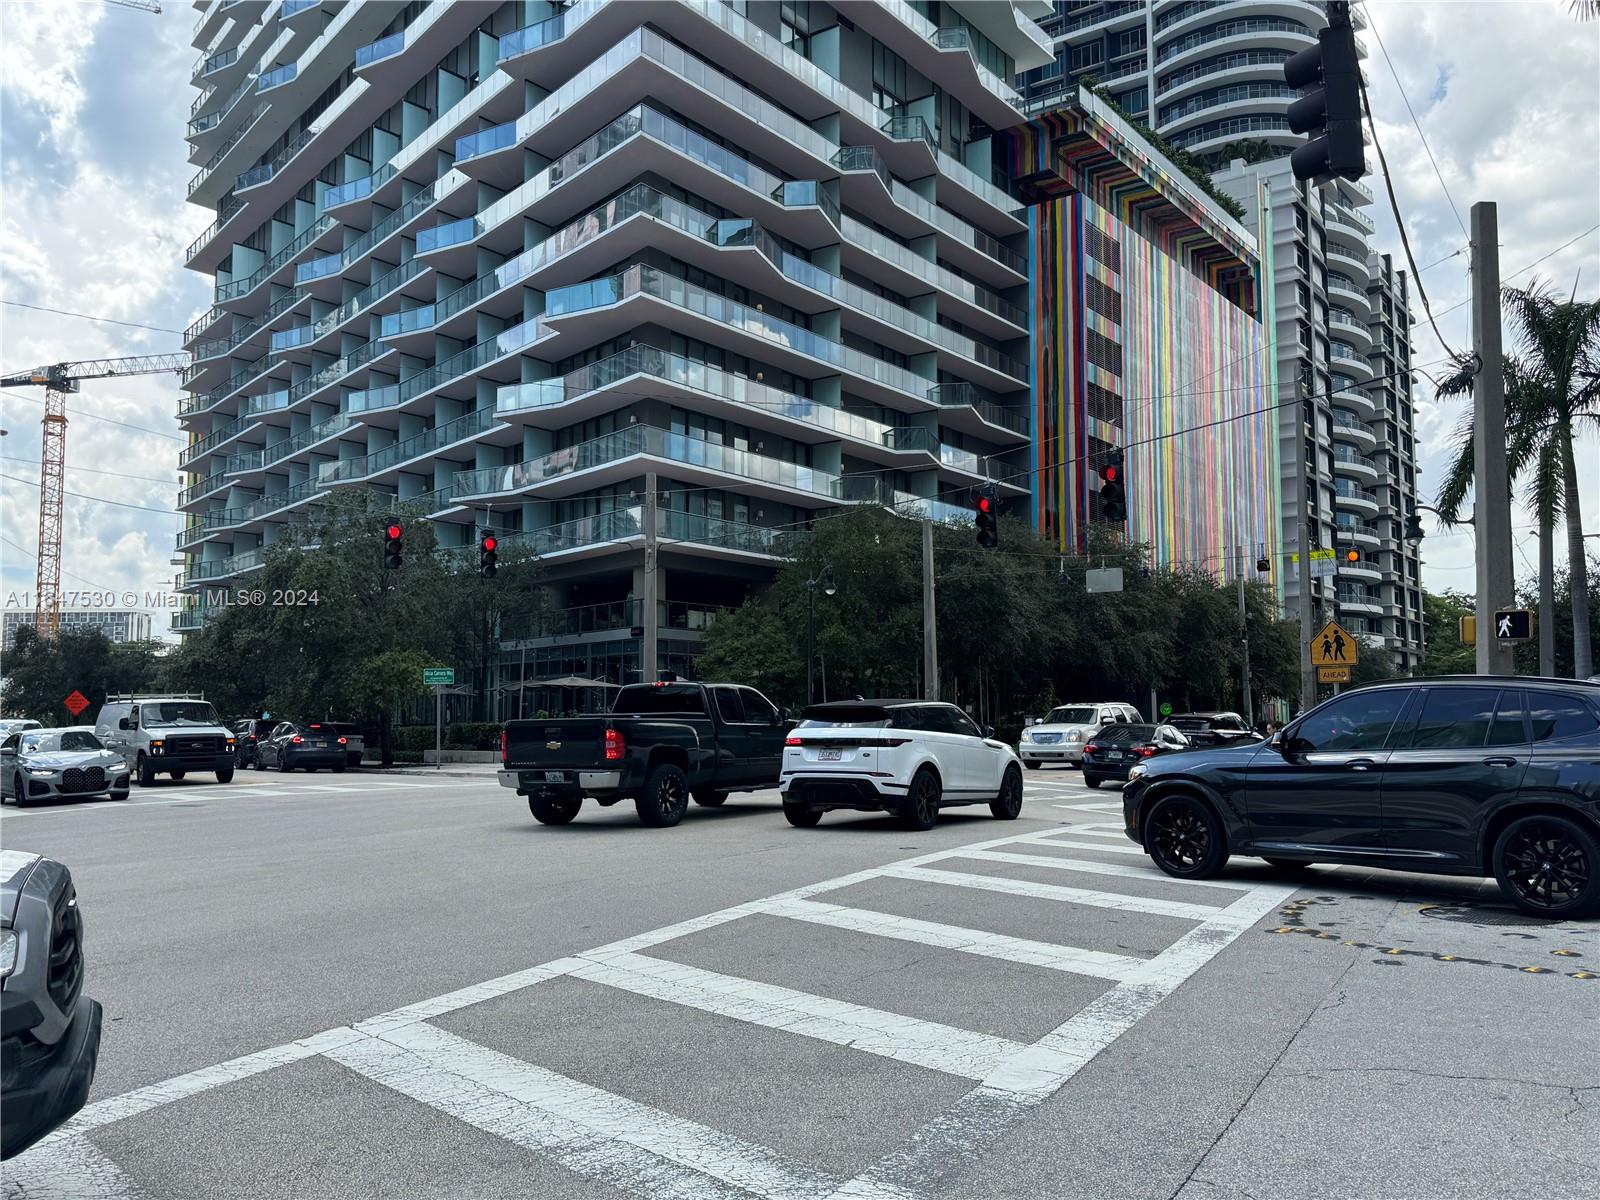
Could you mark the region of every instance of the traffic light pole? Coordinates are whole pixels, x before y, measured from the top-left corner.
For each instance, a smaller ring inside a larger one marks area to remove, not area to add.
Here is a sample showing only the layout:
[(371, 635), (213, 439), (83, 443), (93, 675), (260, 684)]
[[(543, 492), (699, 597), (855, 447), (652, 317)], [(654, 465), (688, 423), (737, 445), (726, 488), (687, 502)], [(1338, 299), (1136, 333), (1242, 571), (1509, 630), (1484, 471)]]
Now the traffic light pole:
[(1513, 675), (1512, 648), (1493, 635), (1495, 610), (1514, 606), (1509, 483), (1506, 453), (1505, 389), (1502, 352), (1497, 207), (1493, 202), (1478, 202), (1471, 207), (1472, 335), (1478, 370), (1474, 383), (1474, 437), (1477, 615), (1476, 670), (1483, 675)]
[(1308, 504), (1307, 498), (1308, 478), (1305, 449), (1305, 414), (1306, 390), (1302, 383), (1299, 389), (1295, 426), (1294, 452), (1296, 459), (1297, 575), (1300, 645), (1301, 711), (1307, 711), (1316, 704), (1315, 674), (1312, 661), (1311, 641), (1315, 633), (1311, 590), (1312, 582)]
[(1241, 640), (1243, 656), (1241, 678), (1243, 709), (1247, 727), (1254, 728), (1251, 680), (1250, 647), (1248, 633), (1245, 582), (1245, 572), (1249, 554), (1242, 548), (1237, 548), (1238, 588), (1238, 601), (1241, 624)]
[(939, 700), (939, 685), (932, 521), (925, 518), (922, 522), (923, 627), (923, 698), (932, 702)]

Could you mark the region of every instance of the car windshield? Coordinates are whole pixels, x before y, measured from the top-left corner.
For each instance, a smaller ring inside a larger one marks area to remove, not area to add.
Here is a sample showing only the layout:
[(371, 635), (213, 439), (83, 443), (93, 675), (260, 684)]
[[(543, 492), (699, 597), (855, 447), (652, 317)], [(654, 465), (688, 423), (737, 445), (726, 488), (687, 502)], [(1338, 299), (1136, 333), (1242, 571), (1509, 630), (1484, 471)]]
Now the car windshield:
[(1059, 707), (1051, 711), (1042, 723), (1047, 724), (1087, 724), (1093, 722), (1095, 710), (1091, 707)]
[(141, 724), (145, 726), (166, 725), (188, 726), (195, 725), (216, 725), (219, 721), (211, 703), (200, 701), (166, 701), (157, 703), (147, 703), (142, 706)]
[(1152, 741), (1156, 726), (1148, 724), (1122, 724), (1113, 726), (1096, 735), (1094, 741), (1105, 744), (1126, 744)]
[(65, 730), (22, 735), (22, 749), (40, 752), (98, 751), (104, 749), (103, 745), (93, 733), (85, 730)]
[(1212, 718), (1196, 716), (1178, 716), (1170, 719), (1170, 724), (1181, 731), (1187, 731), (1204, 730), (1210, 728), (1213, 723)]
[(845, 707), (813, 706), (803, 711), (799, 727), (816, 729), (833, 728), (845, 729), (862, 728), (887, 728), (890, 724), (890, 715), (887, 709), (881, 708), (855, 706)]

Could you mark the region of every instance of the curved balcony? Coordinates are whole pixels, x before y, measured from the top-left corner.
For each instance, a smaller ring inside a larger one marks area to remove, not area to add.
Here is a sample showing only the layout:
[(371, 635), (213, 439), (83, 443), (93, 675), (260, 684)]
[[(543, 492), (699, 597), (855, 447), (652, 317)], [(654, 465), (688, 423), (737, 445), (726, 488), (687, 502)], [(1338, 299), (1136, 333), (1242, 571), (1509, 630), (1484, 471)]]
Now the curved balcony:
[(676, 478), (713, 485), (738, 479), (741, 489), (785, 502), (827, 507), (839, 500), (840, 478), (828, 472), (658, 428), (636, 425), (522, 463), (457, 472), (451, 480), (451, 501), (458, 504), (512, 496), (552, 498), (618, 482), (639, 473), (641, 458), (655, 459)]
[[(1332, 436), (1337, 441), (1347, 441), (1370, 450), (1376, 447), (1377, 431), (1375, 427), (1352, 413), (1334, 407), (1331, 414), (1332, 422)], [(1338, 399), (1343, 403), (1343, 396)]]
[(1325, 227), (1330, 239), (1337, 239), (1340, 244), (1353, 250), (1358, 258), (1365, 262), (1369, 241), (1376, 233), (1374, 223), (1358, 210), (1340, 205), (1329, 205), (1325, 210)]
[(1330, 299), (1338, 299), (1357, 306), (1357, 311), (1368, 304), (1368, 299), (1364, 284), (1360, 283), (1355, 279), (1330, 270), (1327, 276), (1327, 286)]
[(1364, 295), (1366, 285), (1370, 278), (1367, 258), (1364, 248), (1358, 253), (1334, 240), (1329, 240), (1326, 249), (1327, 263), (1330, 275), (1337, 271), (1361, 288)]
[(1336, 444), (1333, 448), (1333, 464), (1335, 473), (1347, 475), (1372, 483), (1376, 482), (1379, 471), (1378, 465), (1375, 459), (1355, 451), (1345, 446)]
[(1382, 581), (1383, 572), (1376, 562), (1364, 558), (1353, 562), (1341, 562), (1339, 568), (1339, 574), (1341, 578), (1378, 583)]
[(1298, 91), (1281, 83), (1250, 82), (1220, 86), (1182, 100), (1162, 105), (1159, 110), (1160, 125), (1168, 137), (1212, 118), (1259, 112), (1279, 113), (1286, 110), (1289, 103), (1298, 96)]
[(1330, 367), (1349, 372), (1363, 382), (1369, 380), (1373, 374), (1373, 368), (1367, 357), (1339, 342), (1335, 341), (1329, 344), (1329, 359)]
[(1263, 141), (1280, 148), (1293, 148), (1304, 142), (1303, 136), (1293, 133), (1289, 128), (1286, 118), (1279, 116), (1237, 116), (1204, 123), (1169, 138), (1172, 144), (1193, 154), (1200, 154), (1220, 148), (1240, 139)]
[(1375, 547), (1380, 543), (1379, 527), (1376, 522), (1352, 518), (1341, 519), (1336, 522), (1337, 536), (1341, 539), (1360, 545)]
[(1367, 392), (1350, 381), (1335, 382), (1332, 399), (1339, 404), (1347, 407), (1359, 416), (1363, 414), (1369, 419), (1377, 415), (1377, 402)]
[(1254, 17), (1222, 21), (1208, 27), (1169, 37), (1157, 37), (1152, 48), (1152, 62), (1155, 67), (1175, 69), (1190, 64), (1195, 58), (1228, 50), (1261, 49), (1270, 48), (1297, 52), (1318, 43), (1316, 33), (1301, 22), (1277, 17)]
[(1211, 87), (1258, 81), (1281, 82), (1283, 78), (1283, 64), (1290, 52), (1283, 50), (1240, 50), (1208, 58), (1181, 69), (1167, 72), (1157, 77), (1153, 103), (1157, 105), (1173, 102), (1193, 93)]
[(1369, 491), (1346, 479), (1335, 479), (1335, 506), (1369, 517), (1376, 517), (1380, 507), (1377, 493)]
[(1365, 320), (1348, 313), (1335, 309), (1329, 311), (1328, 330), (1331, 336), (1342, 339), (1360, 353), (1370, 350), (1373, 342), (1372, 336)]
[(1337, 600), (1341, 609), (1362, 613), (1382, 615), (1384, 609), (1382, 599), (1378, 593), (1356, 586), (1341, 585), (1337, 590)]

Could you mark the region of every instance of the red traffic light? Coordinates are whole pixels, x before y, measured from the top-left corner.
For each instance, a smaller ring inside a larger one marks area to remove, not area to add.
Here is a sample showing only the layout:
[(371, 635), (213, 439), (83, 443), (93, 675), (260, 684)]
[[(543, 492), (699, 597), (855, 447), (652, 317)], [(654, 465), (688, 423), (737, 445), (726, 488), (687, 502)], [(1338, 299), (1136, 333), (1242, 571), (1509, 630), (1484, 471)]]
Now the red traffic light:
[(494, 552), (497, 548), (497, 539), (491, 535), (485, 535), (482, 539), (481, 545), (483, 550), (487, 552)]
[(403, 528), (398, 522), (392, 522), (387, 526), (386, 533), (387, 538), (393, 540), (401, 538), (403, 534)]
[(1119, 474), (1119, 469), (1115, 466), (1108, 465), (1101, 468), (1100, 473), (1101, 479), (1106, 482), (1115, 482)]
[(978, 511), (986, 514), (992, 512), (992, 499), (987, 496), (983, 496), (978, 499), (977, 504)]

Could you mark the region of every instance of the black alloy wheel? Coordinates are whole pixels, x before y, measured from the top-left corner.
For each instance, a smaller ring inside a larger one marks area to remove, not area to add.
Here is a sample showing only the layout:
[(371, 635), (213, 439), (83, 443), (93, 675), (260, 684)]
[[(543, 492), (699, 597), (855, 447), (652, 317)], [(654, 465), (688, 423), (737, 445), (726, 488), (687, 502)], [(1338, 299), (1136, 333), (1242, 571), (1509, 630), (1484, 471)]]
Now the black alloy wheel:
[(636, 811), (642, 823), (651, 827), (672, 827), (679, 823), (687, 807), (689, 797), (686, 777), (681, 769), (671, 764), (660, 764), (649, 773), (643, 793), (635, 800)]
[(1023, 782), (1020, 770), (1015, 765), (1007, 767), (1002, 783), (1000, 793), (990, 805), (991, 814), (997, 819), (1010, 820), (1016, 819), (1020, 814), (1023, 800)]
[(932, 830), (937, 821), (942, 790), (939, 778), (932, 768), (924, 766), (914, 776), (907, 795), (899, 808), (900, 822), (903, 828), (919, 831)]
[(1188, 795), (1176, 795), (1158, 801), (1150, 815), (1145, 833), (1145, 846), (1153, 861), (1164, 873), (1181, 878), (1208, 878), (1219, 874), (1229, 857), (1221, 825), (1213, 811), (1201, 801)]
[(1522, 911), (1542, 917), (1561, 918), (1582, 916), (1600, 906), (1600, 847), (1593, 836), (1580, 826), (1565, 818), (1541, 815), (1522, 818), (1511, 823), (1498, 839), (1494, 855), (1495, 876), (1503, 891)]

